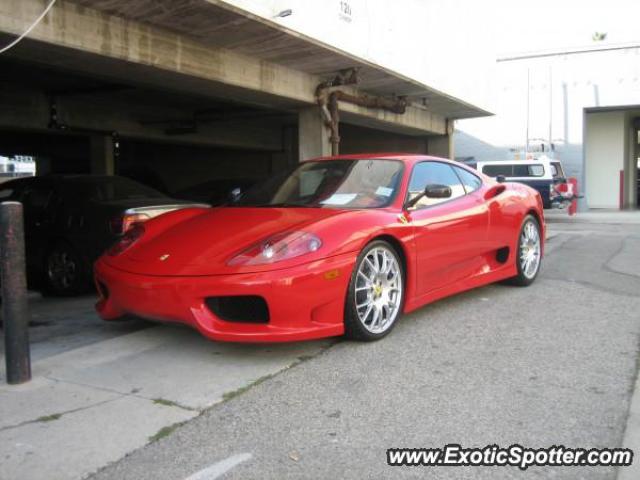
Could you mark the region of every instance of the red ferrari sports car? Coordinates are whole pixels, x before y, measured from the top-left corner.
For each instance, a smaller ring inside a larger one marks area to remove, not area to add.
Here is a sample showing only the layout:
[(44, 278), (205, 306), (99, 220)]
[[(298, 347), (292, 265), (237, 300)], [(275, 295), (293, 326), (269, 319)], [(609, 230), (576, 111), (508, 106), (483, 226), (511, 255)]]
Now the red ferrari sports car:
[(302, 162), (297, 167), (258, 184), (223, 207), (183, 209), (163, 215), (131, 229), (95, 263), (95, 277), (100, 296), (96, 309), (106, 321), (129, 314), (153, 320), (187, 323), (207, 337), (221, 341), (262, 342), (291, 341), (341, 335), (361, 340), (376, 340), (389, 333), (402, 314), (443, 297), (489, 283), (507, 279), (522, 286), (532, 283), (538, 274), (543, 252), (545, 233), (542, 201), (537, 191), (518, 183), (500, 183), (456, 162), (428, 156), (379, 154), (340, 156)]

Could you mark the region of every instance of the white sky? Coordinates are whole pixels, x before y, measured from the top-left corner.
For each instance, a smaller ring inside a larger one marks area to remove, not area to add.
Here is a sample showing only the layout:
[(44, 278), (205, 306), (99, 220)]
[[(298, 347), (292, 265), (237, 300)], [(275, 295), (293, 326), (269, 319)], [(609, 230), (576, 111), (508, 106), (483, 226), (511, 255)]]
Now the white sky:
[(493, 24), (499, 33), (496, 37), (498, 54), (593, 45), (592, 34), (596, 32), (607, 32), (606, 43), (623, 43), (640, 41), (640, 0), (633, 0), (490, 0), (483, 3), (494, 6), (482, 20)]
[[(592, 34), (597, 31), (607, 33), (606, 44), (640, 42), (640, 0), (224, 0), (288, 27), (421, 81), (425, 84), (490, 110), (493, 106), (492, 80), (496, 66), (495, 58), (506, 54), (573, 47), (593, 46)], [(351, 13), (348, 23), (343, 21), (342, 8), (347, 4)], [(292, 15), (277, 19), (276, 13), (291, 8)]]

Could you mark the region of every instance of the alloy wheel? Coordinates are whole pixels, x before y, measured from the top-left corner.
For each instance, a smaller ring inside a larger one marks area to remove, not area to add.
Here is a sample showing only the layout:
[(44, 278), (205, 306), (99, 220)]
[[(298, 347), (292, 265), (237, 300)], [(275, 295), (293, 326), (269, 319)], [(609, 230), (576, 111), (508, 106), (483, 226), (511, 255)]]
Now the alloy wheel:
[(384, 332), (392, 326), (399, 313), (402, 296), (403, 281), (400, 266), (396, 256), (387, 248), (383, 246), (378, 246), (368, 251), (358, 266), (354, 295), (355, 307), (359, 321), (369, 333), (379, 334)]
[(77, 265), (75, 260), (67, 251), (53, 251), (48, 259), (47, 272), (51, 284), (52, 284), (62, 291), (67, 290), (73, 286), (77, 275)]
[(520, 250), (519, 255), (522, 274), (528, 279), (534, 278), (540, 265), (541, 253), (541, 242), (539, 230), (536, 224), (530, 220), (525, 225), (522, 231), (520, 242)]

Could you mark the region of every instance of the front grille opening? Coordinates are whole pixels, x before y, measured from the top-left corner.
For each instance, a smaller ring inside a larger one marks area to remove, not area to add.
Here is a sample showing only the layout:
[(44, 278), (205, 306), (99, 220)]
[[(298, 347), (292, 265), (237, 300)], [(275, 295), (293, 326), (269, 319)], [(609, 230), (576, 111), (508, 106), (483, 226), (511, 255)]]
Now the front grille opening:
[(252, 323), (269, 323), (269, 310), (266, 302), (261, 296), (227, 296), (225, 297), (207, 297), (204, 302), (210, 310), (218, 317), (223, 320), (231, 322)]

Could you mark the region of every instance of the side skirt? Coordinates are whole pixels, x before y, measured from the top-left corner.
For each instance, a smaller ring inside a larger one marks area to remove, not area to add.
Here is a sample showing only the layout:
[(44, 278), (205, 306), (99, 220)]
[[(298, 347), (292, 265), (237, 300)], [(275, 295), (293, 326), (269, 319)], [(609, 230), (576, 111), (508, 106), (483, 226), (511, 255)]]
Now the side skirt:
[(420, 307), (446, 297), (469, 290), (513, 277), (517, 275), (517, 270), (514, 264), (498, 270), (491, 271), (481, 275), (473, 276), (455, 283), (427, 293), (421, 296), (406, 300), (404, 309), (404, 313), (408, 313)]

